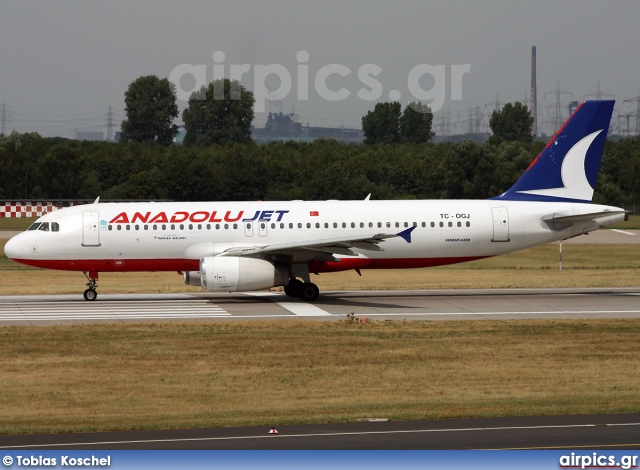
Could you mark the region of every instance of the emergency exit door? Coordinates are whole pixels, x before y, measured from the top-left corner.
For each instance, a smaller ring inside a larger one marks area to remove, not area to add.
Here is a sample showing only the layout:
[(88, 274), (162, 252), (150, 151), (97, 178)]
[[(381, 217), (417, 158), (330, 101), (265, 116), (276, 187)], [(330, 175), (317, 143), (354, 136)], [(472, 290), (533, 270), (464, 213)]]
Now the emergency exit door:
[(91, 246), (100, 246), (99, 235), (99, 211), (84, 211), (83, 214), (83, 233), (82, 246), (90, 247)]
[(506, 207), (492, 207), (493, 225), (493, 237), (492, 242), (509, 242), (509, 223), (508, 212)]

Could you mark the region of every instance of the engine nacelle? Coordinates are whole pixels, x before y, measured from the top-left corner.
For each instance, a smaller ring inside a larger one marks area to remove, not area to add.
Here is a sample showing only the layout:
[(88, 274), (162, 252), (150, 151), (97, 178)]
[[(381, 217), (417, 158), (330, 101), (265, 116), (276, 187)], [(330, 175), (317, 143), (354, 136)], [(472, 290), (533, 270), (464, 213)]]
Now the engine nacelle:
[(261, 259), (238, 257), (226, 257), (205, 257), (200, 260), (201, 285), (206, 291), (215, 292), (235, 292), (261, 290), (284, 285), (289, 278), (288, 267), (281, 265), (275, 265), (270, 262)]
[(186, 272), (187, 271), (183, 272), (184, 282), (186, 285), (193, 286), (201, 286), (202, 284), (201, 277), (201, 273), (198, 271), (190, 271)]

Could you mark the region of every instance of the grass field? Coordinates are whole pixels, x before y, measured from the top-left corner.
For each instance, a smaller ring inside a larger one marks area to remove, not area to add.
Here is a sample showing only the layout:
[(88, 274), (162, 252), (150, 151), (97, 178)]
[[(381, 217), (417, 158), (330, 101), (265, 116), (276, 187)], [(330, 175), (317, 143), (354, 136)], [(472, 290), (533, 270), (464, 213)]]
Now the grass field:
[(146, 324), (0, 328), (0, 373), (3, 383), (0, 399), (0, 434), (251, 425), (269, 426), (290, 423), (341, 422), (373, 417), (399, 420), (494, 416), (640, 412), (640, 370), (637, 366), (640, 337), (640, 320), (429, 322), (374, 322), (362, 323), (299, 321)]

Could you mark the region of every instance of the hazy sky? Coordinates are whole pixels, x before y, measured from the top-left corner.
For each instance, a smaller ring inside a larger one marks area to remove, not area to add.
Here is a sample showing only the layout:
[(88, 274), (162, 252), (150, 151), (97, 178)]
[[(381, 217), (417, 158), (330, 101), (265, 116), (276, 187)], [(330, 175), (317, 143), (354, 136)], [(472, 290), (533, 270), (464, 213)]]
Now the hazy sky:
[[(0, 101), (7, 103), (7, 129), (38, 130), (45, 135), (59, 134), (69, 137), (74, 127), (105, 131), (107, 108), (110, 102), (120, 122), (124, 114), (124, 91), (139, 76), (153, 74), (166, 78), (181, 64), (205, 66), (207, 82), (213, 77), (213, 52), (223, 51), (227, 73), (230, 65), (250, 64), (250, 72), (243, 77), (243, 84), (253, 90), (256, 65), (281, 64), (293, 78), (292, 92), (271, 110), (291, 112), (294, 105), (301, 122), (313, 125), (359, 127), (361, 118), (376, 102), (357, 97), (359, 89), (370, 90), (358, 77), (358, 69), (372, 63), (382, 70), (374, 79), (382, 86), (379, 101), (389, 101), (389, 93), (396, 89), (403, 104), (414, 99), (407, 85), (410, 71), (421, 64), (445, 66), (445, 106), (465, 120), (470, 103), (488, 114), (499, 91), (500, 101), (522, 101), (529, 95), (531, 45), (537, 45), (538, 101), (542, 115), (552, 111), (556, 96), (544, 93), (555, 91), (558, 81), (562, 90), (572, 92), (574, 101), (596, 91), (598, 80), (603, 92), (614, 94), (621, 113), (635, 112), (635, 104), (622, 105), (622, 101), (640, 94), (640, 61), (638, 57), (640, 2), (635, 0), (606, 2), (593, 0), (484, 1), (364, 0), (186, 0), (181, 2), (160, 0), (60, 1), (2, 0), (0, 6)], [(332, 102), (321, 97), (315, 87), (315, 76), (323, 67), (338, 63), (352, 73), (344, 77), (334, 74), (325, 81), (330, 91), (347, 90), (350, 97)], [(308, 99), (297, 99), (298, 52), (308, 52)], [(470, 71), (462, 76), (461, 100), (452, 100), (451, 68), (469, 63)], [(436, 83), (426, 75), (418, 83), (427, 91)], [(179, 83), (188, 90), (196, 80), (188, 76)], [(280, 82), (273, 75), (265, 82), (273, 90)], [(256, 125), (264, 123), (266, 113), (256, 113)]]

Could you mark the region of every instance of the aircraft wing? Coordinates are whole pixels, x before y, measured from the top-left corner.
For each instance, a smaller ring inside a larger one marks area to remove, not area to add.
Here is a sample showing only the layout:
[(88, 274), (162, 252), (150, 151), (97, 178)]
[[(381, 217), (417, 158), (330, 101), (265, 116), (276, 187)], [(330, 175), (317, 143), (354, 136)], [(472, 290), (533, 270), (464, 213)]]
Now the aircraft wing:
[(372, 251), (383, 251), (379, 244), (390, 238), (400, 237), (411, 243), (411, 233), (415, 227), (410, 228), (396, 234), (382, 233), (336, 238), (275, 244), (260, 246), (239, 247), (229, 248), (218, 256), (236, 256), (265, 257), (270, 255), (291, 257), (299, 259), (331, 261), (340, 261), (332, 255), (358, 256), (357, 252), (352, 251), (353, 248)]

